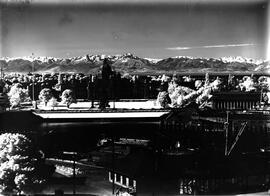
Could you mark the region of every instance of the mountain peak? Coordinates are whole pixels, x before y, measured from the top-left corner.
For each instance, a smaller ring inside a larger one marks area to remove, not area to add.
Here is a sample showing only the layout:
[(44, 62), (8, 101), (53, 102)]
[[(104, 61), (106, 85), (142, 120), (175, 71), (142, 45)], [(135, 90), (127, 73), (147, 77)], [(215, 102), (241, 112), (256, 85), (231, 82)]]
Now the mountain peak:
[(238, 57), (206, 58), (199, 57), (181, 56), (171, 57), (163, 59), (141, 58), (131, 53), (128, 53), (120, 55), (103, 55), (105, 54), (79, 56), (67, 58), (43, 57), (34, 56), (11, 58), (8, 57), (0, 58), (0, 65), (3, 67), (4, 71), (11, 72), (31, 72), (33, 63), (37, 72), (43, 72), (45, 71), (52, 72), (56, 70), (64, 72), (71, 72), (94, 73), (98, 70), (104, 58), (108, 58), (112, 63), (115, 69), (121, 72), (136, 73), (156, 73), (185, 72), (232, 72), (236, 71), (241, 72), (268, 70), (270, 69), (269, 62), (248, 58)]

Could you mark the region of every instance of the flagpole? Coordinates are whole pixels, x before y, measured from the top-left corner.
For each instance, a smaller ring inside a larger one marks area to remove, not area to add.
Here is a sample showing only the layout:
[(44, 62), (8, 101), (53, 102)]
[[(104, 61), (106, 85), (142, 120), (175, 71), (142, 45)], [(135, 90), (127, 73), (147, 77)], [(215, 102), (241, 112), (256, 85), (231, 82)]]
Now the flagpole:
[(31, 58), (32, 56), (32, 72), (33, 76), (32, 83), (32, 100), (35, 101), (34, 92), (34, 81), (35, 77), (34, 74), (34, 65), (33, 58), (34, 54), (33, 52)]
[(37, 109), (37, 104), (35, 100), (35, 85), (34, 87), (35, 83), (34, 66), (34, 54), (33, 52), (31, 56), (32, 58), (32, 77), (33, 75), (32, 82), (32, 101), (34, 109)]

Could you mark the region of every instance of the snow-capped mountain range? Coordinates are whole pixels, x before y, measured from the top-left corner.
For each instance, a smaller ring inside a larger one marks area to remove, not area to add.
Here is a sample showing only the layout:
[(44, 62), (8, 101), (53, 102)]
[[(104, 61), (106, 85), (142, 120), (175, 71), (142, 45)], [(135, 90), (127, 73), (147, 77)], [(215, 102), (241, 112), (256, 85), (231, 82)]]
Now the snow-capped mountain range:
[(149, 74), (153, 73), (158, 74), (171, 72), (172, 73), (177, 73), (216, 72), (264, 72), (270, 69), (270, 65), (268, 61), (256, 60), (248, 58), (238, 57), (207, 58), (203, 58), (183, 56), (179, 56), (162, 59), (141, 58), (130, 53), (120, 55), (88, 55), (69, 58), (41, 57), (34, 56), (26, 57), (10, 58), (6, 57), (0, 58), (0, 65), (5, 72), (32, 72), (33, 70), (36, 72), (75, 72), (96, 74), (100, 69), (104, 58), (108, 58), (112, 62), (112, 66), (116, 71), (134, 74), (146, 73)]

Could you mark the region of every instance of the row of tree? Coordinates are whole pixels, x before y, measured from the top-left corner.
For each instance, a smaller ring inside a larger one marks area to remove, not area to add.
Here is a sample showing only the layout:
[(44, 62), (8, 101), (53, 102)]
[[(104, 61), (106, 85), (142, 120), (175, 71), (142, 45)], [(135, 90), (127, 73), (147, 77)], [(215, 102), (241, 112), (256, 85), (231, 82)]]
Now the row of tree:
[(157, 99), (157, 103), (162, 107), (164, 108), (173, 107), (183, 107), (188, 104), (192, 102), (194, 102), (200, 107), (204, 107), (206, 106), (208, 101), (211, 97), (211, 93), (213, 92), (220, 91), (221, 87), (221, 82), (219, 78), (217, 77), (214, 81), (210, 82), (208, 73), (207, 75), (206, 73), (204, 84), (200, 81), (197, 81), (195, 90), (184, 86), (179, 85), (177, 82), (171, 82), (168, 84), (168, 88), (162, 89), (162, 90), (158, 95)]
[[(195, 80), (194, 78), (186, 77), (182, 77), (183, 82), (179, 82), (179, 77), (175, 76), (171, 77), (165, 75), (158, 79), (158, 83), (161, 83), (155, 87), (161, 91), (158, 96), (158, 103), (163, 107), (180, 107), (191, 101), (195, 101), (198, 105), (205, 105), (210, 98), (213, 91), (227, 91), (228, 89), (231, 91), (257, 91), (270, 92), (270, 83), (270, 78), (266, 76), (262, 76), (257, 78), (253, 76), (246, 76), (239, 78), (234, 77), (233, 75), (229, 75), (226, 81), (222, 78), (216, 77), (216, 79), (210, 79), (209, 74), (206, 73), (205, 78)], [(29, 94), (32, 88), (26, 89), (19, 83), (14, 83), (11, 87), (8, 94), (10, 104), (12, 108), (16, 108), (23, 102), (31, 101)], [(44, 88), (34, 94), (40, 95), (38, 97), (45, 106), (56, 106), (59, 100), (58, 95), (55, 96), (54, 89), (50, 88)], [(70, 89), (66, 89), (60, 94), (61, 102), (67, 105), (67, 108), (73, 102), (75, 102), (75, 96), (76, 92)], [(96, 94), (93, 89), (89, 87), (89, 94)], [(90, 96), (93, 99), (98, 99), (99, 97), (88, 95), (88, 100)], [(98, 86), (99, 89), (104, 89), (100, 86)], [(163, 89), (158, 87), (163, 85)], [(109, 88), (113, 90), (115, 88), (109, 87)], [(270, 99), (270, 93), (269, 94), (269, 101)], [(117, 98), (123, 98), (122, 96)], [(139, 98), (135, 96), (134, 98)], [(193, 84), (189, 85), (186, 84)]]
[[(20, 107), (21, 103), (26, 102), (30, 102), (31, 100), (26, 89), (24, 89), (20, 83), (15, 83), (11, 88), (8, 94), (9, 102), (11, 109), (18, 107)], [(46, 106), (48, 105), (53, 107), (57, 105), (57, 101), (55, 97), (53, 97), (52, 90), (48, 88), (45, 88), (41, 90), (39, 94), (39, 99), (43, 105), (44, 104)], [(61, 103), (66, 104), (68, 108), (69, 107), (71, 103), (77, 102), (76, 101), (73, 91), (69, 89), (67, 89), (63, 91), (61, 97)]]

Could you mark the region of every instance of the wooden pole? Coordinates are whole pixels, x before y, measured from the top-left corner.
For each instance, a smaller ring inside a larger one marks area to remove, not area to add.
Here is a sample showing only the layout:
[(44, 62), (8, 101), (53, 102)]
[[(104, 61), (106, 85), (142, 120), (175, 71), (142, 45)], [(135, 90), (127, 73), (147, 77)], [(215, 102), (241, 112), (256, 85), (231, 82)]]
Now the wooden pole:
[(76, 193), (76, 173), (75, 169), (76, 169), (75, 154), (73, 156), (73, 195), (77, 194)]
[(115, 192), (115, 162), (114, 164), (115, 160), (115, 148), (114, 139), (114, 135), (112, 138), (112, 177), (113, 175), (112, 182), (112, 192), (113, 196)]
[(225, 156), (229, 155), (228, 154), (228, 138), (229, 124), (229, 111), (226, 111), (227, 117), (225, 124)]

